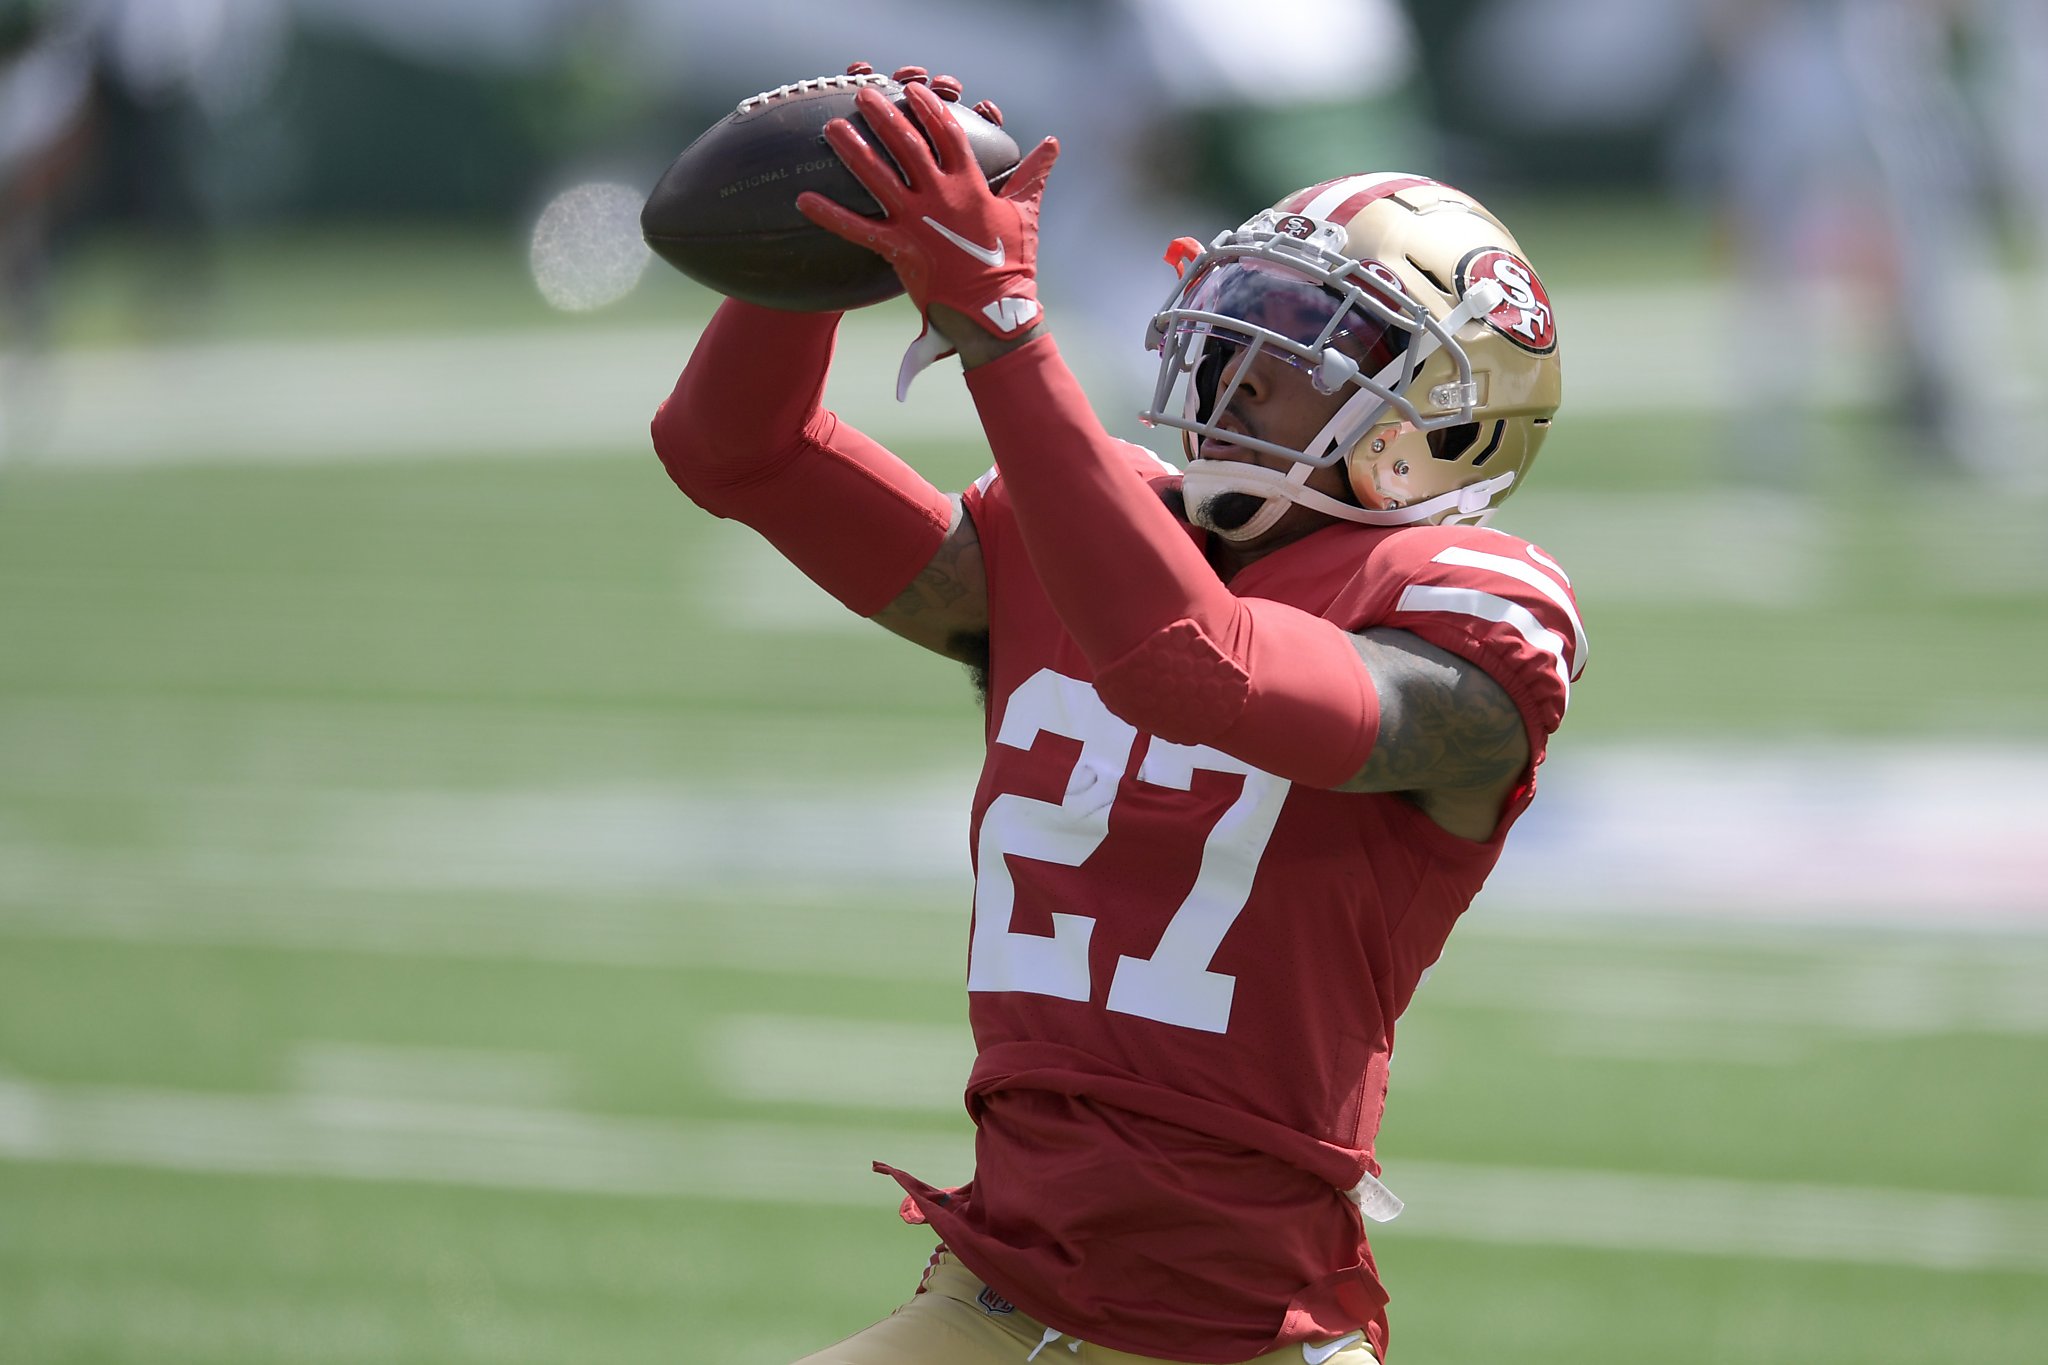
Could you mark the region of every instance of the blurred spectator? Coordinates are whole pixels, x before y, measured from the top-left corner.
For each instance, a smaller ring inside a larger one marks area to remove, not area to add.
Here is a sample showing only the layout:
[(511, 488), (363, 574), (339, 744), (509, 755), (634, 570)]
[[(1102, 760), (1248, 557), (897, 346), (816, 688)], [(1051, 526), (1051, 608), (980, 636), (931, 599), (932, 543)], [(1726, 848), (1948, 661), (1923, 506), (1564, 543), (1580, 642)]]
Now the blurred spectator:
[(1699, 9), (1701, 0), (1477, 0), (1454, 30), (1456, 50), (1476, 59), (1448, 80), (1450, 96), (1465, 107), (1483, 113), (1494, 133), (1546, 132), (1589, 143), (1618, 130), (1634, 131), (1666, 119), (1682, 96), (1699, 48)]
[(287, 28), (284, 0), (12, 0), (0, 13), (0, 331), (0, 442), (15, 449), (33, 444), (37, 415), (48, 402), (34, 360), (49, 340), (53, 255), (67, 211), (88, 203), (95, 213), (134, 225), (145, 248), (159, 256), (140, 272), (154, 302), (167, 290), (183, 305), (205, 280), (204, 155), (212, 126), (256, 103), (268, 92), (280, 68)]
[(1984, 61), (1984, 107), (2004, 185), (2006, 202), (2031, 241), (2031, 266), (2038, 272), (2041, 294), (2036, 307), (2048, 307), (2048, 5), (2039, 0), (1972, 0), (1977, 44)]
[(100, 65), (101, 144), (96, 209), (129, 227), (145, 253), (139, 279), (146, 324), (175, 326), (198, 305), (212, 278), (211, 244), (217, 224), (208, 180), (221, 127), (264, 101), (280, 76), (287, 45), (289, 0), (74, 0), (74, 8), (90, 28)]
[(1711, 0), (1708, 30), (1719, 71), (1717, 160), (1747, 335), (1735, 376), (1745, 413), (1783, 414), (1791, 420), (1745, 423), (1738, 445), (1756, 477), (1793, 480), (1814, 448), (1814, 402), (1825, 381), (1831, 340), (1877, 338), (1873, 363), (1890, 367), (1896, 377), (1886, 385), (1916, 458), (1931, 466), (2005, 473), (2019, 457), (2007, 411), (2011, 379), (1985, 356), (2002, 354), (2002, 291), (1992, 286), (1997, 244), (1987, 214), (1984, 143), (1972, 119), (1960, 55), (1970, 0)]
[(16, 0), (0, 12), (0, 455), (27, 440), (37, 421), (34, 359), (46, 345), (50, 314), (50, 243), (54, 219), (67, 191), (77, 184), (92, 130), (93, 55), (82, 26), (41, 6)]

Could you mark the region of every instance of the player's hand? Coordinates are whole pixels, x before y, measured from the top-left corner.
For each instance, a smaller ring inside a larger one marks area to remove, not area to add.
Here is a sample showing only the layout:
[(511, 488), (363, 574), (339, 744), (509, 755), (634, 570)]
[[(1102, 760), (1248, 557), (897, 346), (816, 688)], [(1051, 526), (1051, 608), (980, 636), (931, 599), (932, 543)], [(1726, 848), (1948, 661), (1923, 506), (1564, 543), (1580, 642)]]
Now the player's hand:
[(1042, 316), (1035, 283), (1038, 220), (1045, 181), (1058, 154), (1057, 140), (1047, 137), (1021, 161), (999, 194), (988, 187), (963, 131), (930, 86), (912, 81), (905, 88), (906, 101), (924, 135), (879, 92), (866, 88), (857, 95), (858, 108), (876, 138), (902, 171), (892, 168), (846, 119), (831, 120), (823, 131), (830, 146), (885, 210), (881, 220), (862, 216), (812, 191), (798, 196), (797, 207), (812, 223), (887, 257), (929, 326), (934, 303), (964, 315), (998, 339), (1015, 340), (1035, 326)]

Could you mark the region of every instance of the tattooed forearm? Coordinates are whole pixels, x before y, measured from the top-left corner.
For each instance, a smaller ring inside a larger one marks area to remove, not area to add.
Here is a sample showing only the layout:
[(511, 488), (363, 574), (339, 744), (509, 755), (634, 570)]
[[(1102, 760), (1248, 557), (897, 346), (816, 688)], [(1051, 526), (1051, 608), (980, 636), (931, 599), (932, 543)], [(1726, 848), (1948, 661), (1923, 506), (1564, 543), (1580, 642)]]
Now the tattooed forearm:
[(1381, 723), (1378, 742), (1365, 767), (1343, 790), (1413, 792), (1486, 789), (1513, 783), (1529, 761), (1528, 742), (1521, 714), (1500, 685), (1481, 669), (1406, 632), (1381, 629), (1355, 637), (1381, 697)]
[(986, 666), (988, 617), (987, 587), (980, 543), (972, 521), (956, 498), (951, 526), (931, 561), (889, 606), (871, 618), (896, 634), (943, 655), (974, 666)]

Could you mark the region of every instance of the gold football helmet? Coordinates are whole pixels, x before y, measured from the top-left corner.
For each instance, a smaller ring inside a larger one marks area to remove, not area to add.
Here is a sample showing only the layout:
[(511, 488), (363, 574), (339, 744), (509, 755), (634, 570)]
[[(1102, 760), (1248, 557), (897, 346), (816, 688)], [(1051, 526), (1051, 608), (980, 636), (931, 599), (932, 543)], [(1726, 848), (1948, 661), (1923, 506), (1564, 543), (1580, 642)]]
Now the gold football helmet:
[[(1182, 277), (1148, 333), (1148, 347), (1162, 352), (1157, 385), (1143, 421), (1182, 430), (1189, 512), (1221, 492), (1249, 493), (1265, 502), (1242, 526), (1210, 528), (1234, 540), (1259, 535), (1294, 503), (1364, 524), (1481, 523), (1527, 476), (1561, 398), (1557, 326), (1548, 295), (1516, 240), (1496, 217), (1468, 195), (1422, 176), (1383, 173), (1346, 177), (1298, 191), (1204, 247), (1184, 237), (1167, 253)], [(1319, 394), (1347, 396), (1318, 434), (1299, 450), (1217, 426), (1258, 354), (1272, 354), (1301, 372)], [(1285, 470), (1199, 457), (1204, 436), (1293, 461)], [(1306, 487), (1312, 472), (1343, 460), (1356, 506)]]

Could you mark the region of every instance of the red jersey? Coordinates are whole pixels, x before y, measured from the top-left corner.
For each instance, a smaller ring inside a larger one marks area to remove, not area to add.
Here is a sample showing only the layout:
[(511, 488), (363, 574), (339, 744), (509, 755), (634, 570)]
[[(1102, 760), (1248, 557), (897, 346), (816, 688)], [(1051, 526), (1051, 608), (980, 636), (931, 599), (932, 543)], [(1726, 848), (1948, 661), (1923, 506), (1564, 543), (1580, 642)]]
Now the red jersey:
[[(1403, 797), (1302, 788), (1208, 747), (1162, 742), (1113, 715), (1035, 577), (997, 474), (966, 493), (986, 564), (992, 634), (987, 757), (972, 807), (975, 903), (967, 985), (978, 1056), (966, 1094), (977, 1127), (975, 1180), (958, 1190), (938, 1190), (901, 1173), (907, 1217), (929, 1223), (968, 1268), (1028, 1313), (1070, 1335), (1122, 1351), (1201, 1362), (1237, 1362), (1292, 1343), (1364, 1330), (1384, 1357), (1387, 1304), (1350, 1191), (1371, 1172), (1397, 1018), (1497, 859), (1507, 830), (1533, 794), (1535, 770), (1587, 647), (1567, 580), (1552, 560), (1516, 537), (1472, 527), (1333, 525), (1257, 560), (1230, 579), (1230, 591), (1296, 605), (1347, 630), (1396, 626), (1483, 667), (1521, 708), (1532, 748), (1531, 770), (1486, 842), (1452, 836)], [(1150, 453), (1126, 446), (1128, 457), (1166, 476)]]

